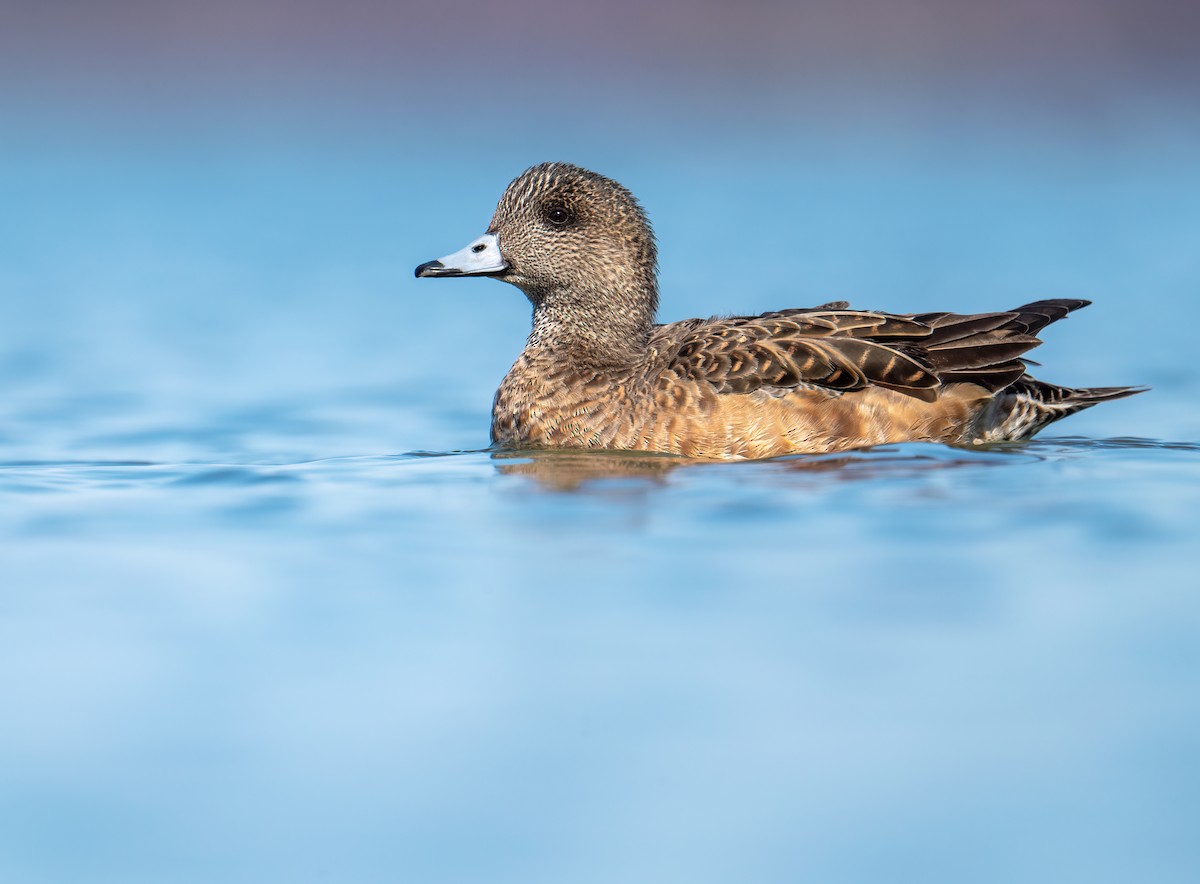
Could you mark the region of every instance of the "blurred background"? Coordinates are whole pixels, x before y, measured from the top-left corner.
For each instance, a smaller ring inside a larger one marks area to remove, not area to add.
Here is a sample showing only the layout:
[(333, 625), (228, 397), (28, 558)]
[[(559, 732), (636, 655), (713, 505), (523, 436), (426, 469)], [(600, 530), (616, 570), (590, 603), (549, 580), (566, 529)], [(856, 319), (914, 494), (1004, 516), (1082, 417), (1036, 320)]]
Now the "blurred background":
[[(1196, 881), (1200, 875), (1195, 550), (1200, 547), (1200, 386), (1193, 340), (1200, 281), (1200, 6), (1163, 0), (495, 2), (0, 0), (0, 692), (0, 879), (7, 881), (396, 881)], [(586, 165), (631, 187), (659, 233), (663, 321), (842, 300), (894, 312), (999, 310), (1042, 297), (1090, 297), (1095, 305), (1046, 331), (1037, 375), (1064, 385), (1152, 384), (1154, 392), (1073, 416), (1034, 444), (981, 452), (904, 445), (848, 457), (673, 470), (655, 463), (493, 457), (486, 449), (492, 393), (528, 334), (529, 306), (519, 292), (484, 280), (415, 281), (411, 269), (479, 236), (508, 180), (549, 158)]]

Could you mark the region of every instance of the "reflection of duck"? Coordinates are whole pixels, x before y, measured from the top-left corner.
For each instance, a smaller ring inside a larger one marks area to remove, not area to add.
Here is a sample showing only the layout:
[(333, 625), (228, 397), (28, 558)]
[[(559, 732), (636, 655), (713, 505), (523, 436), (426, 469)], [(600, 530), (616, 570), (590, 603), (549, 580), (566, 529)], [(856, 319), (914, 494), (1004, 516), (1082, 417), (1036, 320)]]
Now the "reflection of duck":
[(549, 163), (535, 166), (512, 182), (502, 197), (486, 234), (459, 252), (417, 267), (416, 276), (491, 276), (518, 286), (533, 302), (533, 329), (525, 349), (497, 391), (493, 412), (492, 441), (510, 448), (594, 448), (654, 451), (710, 458), (759, 458), (799, 452), (829, 452), (899, 441), (928, 441), (964, 444), (1026, 439), (1051, 422), (1099, 402), (1140, 392), (1132, 387), (1069, 389), (1030, 378), (1020, 356), (1039, 344), (1038, 331), (1089, 302), (1081, 300), (1042, 300), (1010, 311), (968, 315), (945, 313), (898, 315), (851, 309), (843, 302), (753, 316), (654, 324), (657, 302), (656, 249), (650, 225), (635, 198), (618, 183), (570, 164)]
[(650, 487), (662, 484), (668, 473), (680, 467), (696, 464), (698, 461), (646, 452), (608, 451), (569, 449), (554, 450), (497, 452), (493, 456), (497, 462), (497, 469), (501, 474), (525, 476), (535, 480), (545, 489), (551, 491), (574, 491), (591, 482), (632, 480), (640, 485)]
[[(535, 480), (545, 491), (570, 492), (591, 489), (599, 482), (605, 490), (637, 491), (665, 485), (668, 476), (678, 469), (711, 465), (712, 461), (642, 452), (563, 448), (519, 451), (495, 451), (492, 455), (499, 473), (508, 476), (520, 476)], [(790, 456), (744, 465), (748, 468), (771, 470), (767, 474), (779, 480), (811, 479), (842, 481), (868, 480), (884, 476), (910, 476), (951, 469), (993, 467), (1015, 462), (1012, 448), (956, 449), (932, 448), (927, 452), (921, 445), (902, 449), (885, 447), (868, 450), (839, 452), (830, 454)]]

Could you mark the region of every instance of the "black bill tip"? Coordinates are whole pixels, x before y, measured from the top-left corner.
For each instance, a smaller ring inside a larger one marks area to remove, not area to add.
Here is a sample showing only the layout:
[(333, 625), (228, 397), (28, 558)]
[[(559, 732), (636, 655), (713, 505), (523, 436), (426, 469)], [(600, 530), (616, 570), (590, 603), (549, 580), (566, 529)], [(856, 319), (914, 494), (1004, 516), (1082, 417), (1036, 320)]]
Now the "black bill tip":
[(454, 268), (448, 268), (439, 260), (434, 260), (422, 264), (415, 268), (414, 274), (416, 278), (462, 275), (462, 271)]

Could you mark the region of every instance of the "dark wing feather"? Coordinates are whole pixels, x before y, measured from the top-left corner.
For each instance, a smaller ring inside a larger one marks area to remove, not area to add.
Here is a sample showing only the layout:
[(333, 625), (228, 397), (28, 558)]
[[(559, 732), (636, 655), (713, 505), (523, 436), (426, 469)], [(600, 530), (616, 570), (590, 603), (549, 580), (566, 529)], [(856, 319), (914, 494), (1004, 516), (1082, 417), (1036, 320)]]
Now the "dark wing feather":
[(929, 326), (930, 332), (924, 343), (927, 347), (941, 345), (972, 338), (978, 335), (1000, 329), (1018, 318), (1019, 314), (1012, 312), (997, 312), (993, 313), (963, 315), (948, 313), (919, 314), (911, 318), (918, 324)]
[(841, 301), (806, 310), (779, 311), (758, 316), (688, 321), (658, 328), (656, 346), (672, 354), (668, 367), (675, 375), (708, 382), (719, 393), (749, 393), (764, 387), (778, 389), (813, 386), (846, 392), (872, 385), (895, 389), (927, 400), (936, 395), (936, 388), (948, 383), (975, 383), (991, 391), (1003, 390), (1022, 377), (1026, 368), (1021, 356), (1041, 343), (1035, 335), (1041, 328), (1089, 302), (1065, 299), (1034, 302), (1011, 311), (964, 315), (945, 313), (899, 315), (844, 309)]
[[(710, 321), (700, 326), (687, 328), (670, 367), (681, 376), (710, 382), (719, 393), (749, 393), (762, 387), (787, 388), (808, 385), (843, 391), (855, 390), (873, 384), (915, 391), (935, 388), (940, 382), (928, 361), (917, 354), (863, 337), (853, 337), (843, 331), (863, 331), (863, 315), (827, 317), (777, 314)], [(908, 327), (903, 338), (907, 341), (925, 330), (901, 318), (866, 315), (872, 325), (886, 330), (902, 322)]]

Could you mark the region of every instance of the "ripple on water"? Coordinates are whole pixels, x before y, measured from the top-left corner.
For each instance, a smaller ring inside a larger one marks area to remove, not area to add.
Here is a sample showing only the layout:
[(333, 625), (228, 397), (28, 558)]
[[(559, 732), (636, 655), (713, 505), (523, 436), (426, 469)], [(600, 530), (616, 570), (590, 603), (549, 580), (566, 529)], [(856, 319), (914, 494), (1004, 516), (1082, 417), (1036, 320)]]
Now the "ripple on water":
[(157, 463), (141, 460), (74, 461), (0, 461), (0, 487), (11, 492), (66, 491), (99, 487), (132, 487), (157, 485), (250, 487), (301, 482), (307, 478), (369, 483), (381, 479), (403, 482), (478, 478), (480, 464), (493, 464), (496, 475), (529, 478), (548, 491), (570, 491), (601, 483), (627, 482), (660, 485), (678, 471), (709, 476), (726, 475), (745, 480), (754, 475), (808, 477), (816, 481), (853, 481), (893, 479), (947, 471), (1005, 467), (1128, 454), (1138, 458), (1200, 454), (1200, 444), (1137, 438), (1088, 439), (1081, 437), (1064, 437), (968, 448), (921, 443), (911, 443), (821, 455), (792, 455), (763, 461), (701, 462), (656, 453), (563, 450), (559, 451), (413, 451), (398, 455), (333, 457), (292, 463), (256, 464)]

